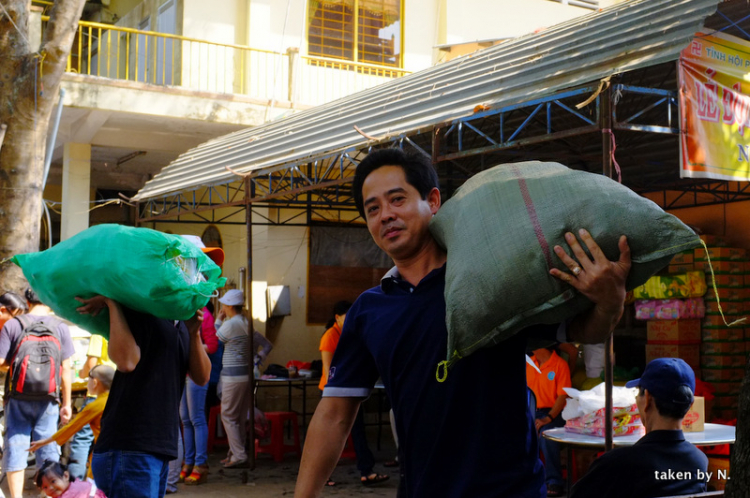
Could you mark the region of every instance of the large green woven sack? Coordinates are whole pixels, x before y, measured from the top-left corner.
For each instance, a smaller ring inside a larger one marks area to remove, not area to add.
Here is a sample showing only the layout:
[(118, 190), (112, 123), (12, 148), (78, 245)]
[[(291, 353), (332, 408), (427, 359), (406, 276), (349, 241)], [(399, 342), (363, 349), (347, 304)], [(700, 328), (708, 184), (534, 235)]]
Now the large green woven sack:
[(627, 282), (628, 291), (644, 283), (649, 277), (668, 264), (673, 254), (700, 245), (699, 237), (678, 219), (629, 189), (601, 175), (572, 170), (560, 164), (532, 161), (497, 166), (473, 176), (441, 208), (430, 224), (431, 233), (447, 251), (445, 300), (447, 308), (448, 360), (465, 357), (480, 348), (501, 342), (529, 325), (557, 323), (574, 316), (591, 306), (591, 302), (572, 287), (549, 275), (552, 266), (569, 272), (554, 253), (553, 246), (559, 245), (571, 253), (563, 238), (566, 230), (577, 234), (580, 227), (588, 230), (610, 260), (619, 260), (618, 240), (621, 235), (627, 235), (633, 263)]
[(226, 279), (221, 277), (221, 269), (197, 247), (180, 236), (167, 234), (144, 228), (135, 228), (111, 224), (103, 224), (88, 229), (42, 252), (17, 255), (11, 260), (21, 267), (26, 278), (43, 303), (49, 306), (58, 315), (93, 333), (109, 337), (109, 315), (106, 308), (95, 317), (79, 314), (75, 309), (82, 305), (75, 300), (76, 296), (88, 298), (98, 294), (114, 299), (126, 307), (165, 319), (186, 320), (193, 316), (197, 310), (205, 306), (216, 290), (224, 286)]

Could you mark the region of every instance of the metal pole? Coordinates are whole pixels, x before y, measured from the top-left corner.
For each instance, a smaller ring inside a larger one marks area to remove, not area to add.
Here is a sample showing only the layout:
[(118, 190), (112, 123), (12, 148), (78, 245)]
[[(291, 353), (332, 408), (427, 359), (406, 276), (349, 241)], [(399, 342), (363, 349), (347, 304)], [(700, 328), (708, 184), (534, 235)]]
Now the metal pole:
[(7, 125), (5, 124), (0, 124), (0, 148), (1, 150), (4, 139), (5, 134), (7, 129)]
[(250, 411), (251, 413), (247, 431), (250, 444), (249, 455), (249, 466), (251, 470), (255, 469), (255, 439), (254, 420), (255, 398), (254, 358), (256, 349), (253, 338), (254, 328), (252, 306), (253, 302), (252, 295), (252, 214), (250, 200), (250, 189), (251, 183), (249, 177), (244, 178), (245, 186), (245, 198), (246, 220), (247, 244), (247, 266), (245, 288), (245, 299), (247, 307), (248, 319), (248, 333), (249, 337), (248, 344), (249, 352), (248, 356), (249, 360), (249, 375), (248, 392)]
[(49, 172), (55, 144), (64, 103), (65, 91), (61, 86), (59, 89), (59, 98), (52, 125), (52, 131), (48, 140), (45, 153), (43, 182), (42, 187), (42, 191), (44, 190)]
[[(612, 179), (612, 150), (611, 146), (612, 142), (611, 133), (612, 116), (611, 97), (611, 89), (609, 85), (600, 93), (600, 124), (602, 131), (602, 158), (603, 174)], [(613, 403), (612, 399), (613, 377), (613, 334), (610, 333), (605, 342), (605, 451), (610, 451), (613, 446)]]

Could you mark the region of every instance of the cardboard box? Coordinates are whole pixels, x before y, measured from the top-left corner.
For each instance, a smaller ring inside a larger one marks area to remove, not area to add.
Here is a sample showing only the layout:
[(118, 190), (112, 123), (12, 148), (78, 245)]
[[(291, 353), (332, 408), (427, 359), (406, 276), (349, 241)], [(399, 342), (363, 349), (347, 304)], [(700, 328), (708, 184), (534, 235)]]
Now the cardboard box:
[(744, 261), (747, 256), (746, 250), (742, 248), (726, 247), (708, 247), (708, 252), (702, 247), (694, 250), (694, 261), (706, 261), (710, 258), (711, 261), (727, 260), (736, 261)]
[(714, 396), (714, 407), (717, 409), (738, 409), (738, 395), (718, 395), (718, 394)]
[[(724, 301), (732, 301), (739, 302), (744, 300), (745, 293), (743, 291), (746, 289), (732, 288), (717, 288), (718, 295), (723, 304)], [(716, 301), (716, 294), (713, 289), (710, 285), (704, 297), (705, 302)]]
[(702, 374), (701, 375), (703, 381), (710, 382), (717, 382), (724, 381), (735, 382), (742, 381), (744, 374), (744, 369), (740, 368), (704, 368), (701, 369)]
[(694, 368), (700, 368), (700, 346), (696, 344), (646, 344), (646, 362), (647, 364), (654, 359), (666, 357), (674, 357), (683, 359), (688, 365)]
[[(721, 302), (721, 309), (725, 315), (742, 315), (744, 312), (744, 303), (732, 301)], [(719, 303), (715, 300), (704, 300), (704, 303), (706, 311), (706, 315), (719, 315)]]
[(741, 382), (715, 382), (710, 384), (714, 387), (714, 394), (719, 395), (738, 395), (740, 391), (741, 386)]
[[(744, 279), (745, 275), (741, 274), (716, 274), (714, 277), (717, 287), (743, 288), (745, 286)], [(710, 276), (706, 278), (710, 280)]]
[(704, 355), (716, 355), (739, 354), (745, 354), (745, 346), (744, 342), (734, 341), (731, 342), (727, 341), (705, 341), (701, 343), (701, 353)]
[(699, 236), (700, 239), (705, 242), (706, 246), (715, 247), (726, 247), (732, 245), (729, 238), (723, 235), (704, 234)]
[(715, 418), (722, 421), (726, 421), (737, 420), (738, 410), (734, 409), (721, 409), (719, 410), (713, 410), (709, 413), (713, 413)]
[(731, 341), (744, 342), (743, 333), (743, 329), (736, 327), (721, 327), (717, 328), (703, 328), (701, 333), (703, 342), (720, 341)]
[(745, 366), (746, 358), (745, 354), (728, 354), (724, 355), (701, 355), (701, 368), (742, 368)]
[(697, 319), (689, 320), (653, 320), (647, 322), (647, 338), (649, 343), (657, 344), (684, 343), (696, 343), (701, 341), (701, 321)]
[(672, 264), (668, 265), (667, 269), (667, 273), (672, 274), (678, 274), (690, 272), (695, 270), (695, 265), (692, 263), (683, 263), (681, 264)]
[(741, 275), (745, 273), (745, 263), (738, 261), (716, 261), (712, 260), (710, 264), (707, 262), (696, 262), (695, 265), (696, 269), (704, 271), (707, 275), (707, 281), (710, 281), (711, 267), (715, 274), (737, 274)]
[(707, 470), (710, 474), (711, 478), (707, 483), (707, 487), (708, 491), (720, 491), (725, 489), (727, 480), (730, 476), (730, 459), (727, 457), (709, 457)]
[(694, 251), (686, 251), (675, 254), (669, 264), (672, 265), (693, 264), (694, 260)]
[(729, 324), (734, 322), (741, 317), (738, 315), (730, 315), (725, 312), (723, 318), (720, 314), (706, 315), (701, 323), (703, 328), (708, 328), (725, 327)]
[(699, 396), (694, 396), (694, 402), (690, 409), (684, 418), (682, 424), (682, 430), (685, 432), (704, 432), (705, 410), (704, 398)]

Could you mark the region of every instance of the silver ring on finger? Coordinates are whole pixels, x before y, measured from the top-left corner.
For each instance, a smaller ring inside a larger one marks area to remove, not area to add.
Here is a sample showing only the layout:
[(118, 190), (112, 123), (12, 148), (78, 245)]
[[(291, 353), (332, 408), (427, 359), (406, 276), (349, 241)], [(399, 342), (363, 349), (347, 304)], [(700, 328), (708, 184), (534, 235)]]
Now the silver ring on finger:
[(581, 267), (577, 266), (571, 270), (573, 274), (577, 277), (581, 273), (582, 269)]

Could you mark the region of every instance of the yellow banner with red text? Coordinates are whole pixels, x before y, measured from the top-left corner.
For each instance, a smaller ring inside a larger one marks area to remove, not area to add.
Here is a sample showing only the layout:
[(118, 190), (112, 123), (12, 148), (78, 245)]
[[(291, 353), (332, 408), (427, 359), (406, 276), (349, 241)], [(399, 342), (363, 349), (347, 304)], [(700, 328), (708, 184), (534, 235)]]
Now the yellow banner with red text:
[(681, 178), (705, 178), (738, 181), (750, 181), (750, 42), (722, 33), (711, 34), (697, 33), (691, 44), (681, 52), (679, 63), (679, 75), (681, 123)]

